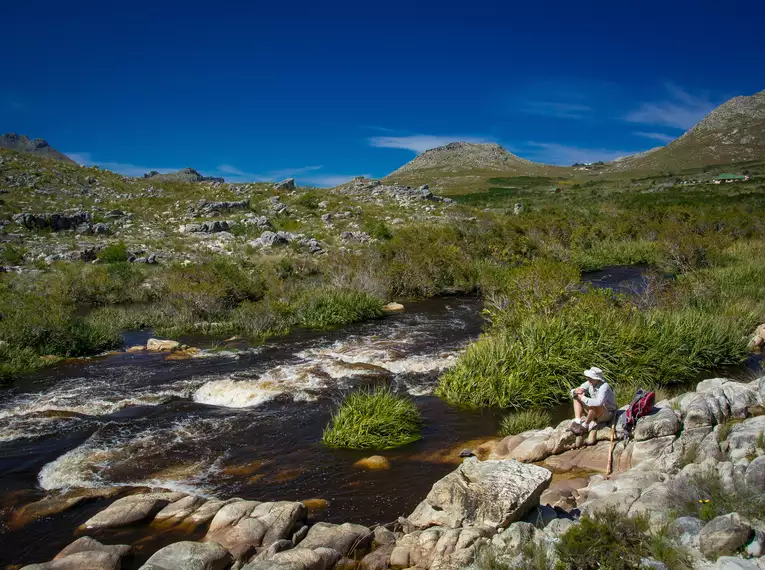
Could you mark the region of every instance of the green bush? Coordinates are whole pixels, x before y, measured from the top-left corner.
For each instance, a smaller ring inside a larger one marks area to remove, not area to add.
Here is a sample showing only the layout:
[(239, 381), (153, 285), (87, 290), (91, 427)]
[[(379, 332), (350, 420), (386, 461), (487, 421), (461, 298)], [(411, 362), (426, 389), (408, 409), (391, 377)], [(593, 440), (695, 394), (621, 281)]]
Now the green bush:
[(673, 479), (669, 487), (669, 502), (668, 507), (684, 515), (692, 516), (708, 521), (719, 516), (735, 512), (744, 517), (754, 520), (765, 521), (765, 494), (744, 484), (736, 485), (732, 488), (724, 485), (719, 474), (715, 471), (703, 470), (692, 477), (680, 476)]
[(542, 429), (550, 425), (552, 419), (549, 413), (542, 410), (532, 409), (511, 413), (504, 417), (501, 423), (500, 434), (504, 436), (515, 435), (529, 430)]
[(652, 556), (666, 564), (670, 570), (690, 570), (692, 566), (690, 560), (683, 550), (676, 546), (662, 534), (654, 535), (649, 534), (649, 519), (645, 516), (626, 516), (615, 508), (611, 507), (583, 517), (578, 524), (571, 527), (563, 534), (556, 548), (561, 563), (570, 570), (597, 570), (607, 568), (611, 570), (626, 570), (640, 567), (641, 558)]
[(381, 240), (389, 240), (393, 238), (393, 233), (386, 223), (382, 220), (377, 219), (365, 224), (365, 229), (369, 235), (373, 238)]
[(123, 242), (112, 244), (107, 246), (98, 253), (98, 259), (106, 263), (113, 263), (126, 262), (129, 257), (127, 247)]
[(0, 250), (0, 264), (3, 264), (15, 266), (19, 265), (23, 263), (26, 250), (21, 246), (16, 246), (12, 244), (8, 244)]
[(377, 388), (373, 391), (360, 391), (352, 393), (347, 396), (333, 415), (329, 425), (325, 428), (322, 439), (323, 443), (328, 446), (355, 449), (389, 449), (407, 444), (419, 439), (422, 422), (419, 411), (412, 401), (405, 397), (395, 394), (386, 388)]
[(299, 303), (296, 310), (296, 320), (299, 325), (306, 328), (322, 329), (380, 317), (384, 314), (382, 310), (383, 304), (379, 299), (366, 293), (350, 290), (326, 290), (306, 295)]

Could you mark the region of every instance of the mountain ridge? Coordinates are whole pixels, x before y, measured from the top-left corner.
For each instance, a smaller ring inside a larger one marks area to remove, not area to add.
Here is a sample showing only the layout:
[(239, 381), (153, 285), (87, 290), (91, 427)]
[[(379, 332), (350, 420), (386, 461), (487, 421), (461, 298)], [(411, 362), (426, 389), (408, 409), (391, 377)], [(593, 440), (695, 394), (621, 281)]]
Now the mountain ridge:
[(31, 139), (25, 135), (20, 135), (16, 133), (5, 133), (0, 138), (0, 148), (8, 149), (27, 154), (32, 154), (76, 165), (75, 161), (70, 158), (63, 153), (53, 148), (46, 140), (39, 138), (35, 139)]

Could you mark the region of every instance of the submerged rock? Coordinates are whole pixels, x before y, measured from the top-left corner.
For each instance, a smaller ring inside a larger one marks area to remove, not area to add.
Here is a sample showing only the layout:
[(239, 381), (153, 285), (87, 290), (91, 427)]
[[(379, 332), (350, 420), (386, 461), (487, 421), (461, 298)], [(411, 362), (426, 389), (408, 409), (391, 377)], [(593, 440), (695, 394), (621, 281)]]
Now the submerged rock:
[(436, 525), (454, 528), (465, 526), (486, 526), (494, 528), (502, 528), (522, 518), (539, 500), (540, 495), (550, 484), (552, 473), (544, 468), (511, 460), (492, 460), (481, 462), (475, 456), (464, 460), (457, 470), (435, 483), (427, 497), (407, 519), (418, 528), (425, 528)]
[(171, 340), (164, 340), (152, 338), (147, 341), (146, 350), (153, 352), (170, 352), (175, 350), (181, 348), (181, 343), (177, 341)]
[(354, 467), (372, 470), (384, 470), (390, 468), (390, 461), (385, 457), (378, 455), (368, 457), (359, 460), (354, 463)]
[(392, 302), (383, 306), (382, 310), (387, 313), (401, 312), (405, 309), (404, 305), (396, 302)]

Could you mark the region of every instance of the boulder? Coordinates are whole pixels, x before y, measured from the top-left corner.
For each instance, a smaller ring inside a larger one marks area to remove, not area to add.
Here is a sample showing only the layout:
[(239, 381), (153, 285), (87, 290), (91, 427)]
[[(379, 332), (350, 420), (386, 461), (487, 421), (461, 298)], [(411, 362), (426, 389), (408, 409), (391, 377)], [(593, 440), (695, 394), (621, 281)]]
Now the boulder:
[(374, 529), (373, 534), (375, 544), (382, 545), (395, 544), (396, 540), (394, 533), (383, 526), (379, 526)]
[(83, 525), (84, 529), (93, 530), (123, 526), (144, 520), (148, 518), (170, 502), (179, 498), (176, 493), (149, 493), (128, 496), (117, 500), (106, 508), (89, 519)]
[(378, 455), (374, 455), (359, 460), (354, 463), (354, 467), (370, 470), (384, 470), (390, 468), (390, 461), (385, 457)]
[(390, 556), (390, 566), (395, 567), (443, 568), (465, 568), (474, 556), (476, 545), (484, 543), (486, 538), (493, 534), (493, 529), (486, 527), (460, 528), (448, 529), (441, 527), (434, 527), (423, 530), (419, 530), (403, 536), (396, 544)]
[(723, 556), (718, 558), (715, 564), (711, 568), (711, 570), (762, 570), (763, 566), (754, 563), (754, 562), (736, 557), (727, 556)]
[(475, 456), (466, 459), (456, 470), (434, 484), (426, 498), (407, 519), (416, 527), (425, 528), (435, 525), (450, 527), (486, 526), (494, 528), (503, 528), (520, 519), (533, 507), (538, 504), (540, 495), (550, 484), (552, 473), (544, 468), (511, 460), (492, 460), (480, 462)]
[(171, 544), (160, 549), (150, 557), (140, 570), (223, 570), (229, 567), (233, 561), (230, 553), (222, 546), (215, 542), (207, 542), (203, 543), (190, 541), (182, 541)]
[(192, 495), (190, 495), (175, 502), (169, 504), (158, 513), (155, 517), (154, 521), (163, 521), (169, 519), (181, 520), (192, 514), (204, 501), (204, 498)]
[(277, 190), (294, 190), (296, 186), (294, 178), (289, 178), (277, 183), (273, 186)]
[(300, 548), (311, 549), (322, 547), (329, 548), (347, 556), (355, 549), (365, 549), (371, 541), (373, 536), (369, 528), (356, 524), (346, 523), (339, 525), (330, 523), (320, 522), (310, 527), (307, 535), (300, 544)]
[(177, 341), (171, 340), (164, 340), (151, 338), (147, 341), (146, 350), (153, 352), (170, 352), (181, 348), (181, 343)]
[(209, 499), (188, 516), (188, 520), (194, 524), (202, 524), (212, 520), (219, 510), (224, 506), (233, 501), (223, 501), (216, 499)]
[(736, 513), (718, 516), (703, 527), (699, 535), (699, 544), (702, 554), (709, 559), (720, 555), (733, 554), (748, 543), (753, 533), (752, 527)]
[(639, 418), (635, 427), (633, 435), (635, 441), (642, 441), (659, 437), (675, 435), (681, 430), (681, 423), (674, 411), (669, 408), (656, 408), (652, 414)]
[(395, 543), (385, 544), (363, 557), (360, 566), (366, 570), (385, 570), (389, 567), (391, 555), (395, 547)]
[(62, 558), (39, 564), (24, 566), (21, 570), (120, 570), (121, 566), (120, 557), (114, 553), (99, 551), (85, 551), (83, 552), (78, 552)]
[(57, 554), (53, 560), (61, 559), (76, 553), (85, 552), (104, 552), (115, 555), (120, 558), (126, 555), (131, 551), (132, 547), (128, 545), (105, 545), (94, 539), (88, 536), (84, 536), (71, 543)]
[(671, 522), (670, 529), (672, 534), (676, 536), (680, 545), (688, 549), (699, 550), (699, 534), (706, 523), (694, 517), (680, 517)]
[(382, 310), (387, 313), (391, 313), (400, 312), (404, 311), (405, 308), (403, 304), (392, 302), (383, 306)]
[(340, 553), (331, 549), (325, 548), (310, 549), (300, 547), (274, 554), (269, 560), (252, 562), (242, 567), (242, 570), (328, 570), (334, 567), (337, 562), (341, 557)]
[(282, 232), (277, 233), (270, 231), (264, 231), (261, 235), (257, 240), (254, 240), (254, 244), (270, 247), (281, 245), (285, 245), (289, 243), (289, 241), (286, 236), (284, 236)]
[(765, 492), (765, 455), (756, 458), (750, 463), (746, 469), (745, 479), (747, 486)]

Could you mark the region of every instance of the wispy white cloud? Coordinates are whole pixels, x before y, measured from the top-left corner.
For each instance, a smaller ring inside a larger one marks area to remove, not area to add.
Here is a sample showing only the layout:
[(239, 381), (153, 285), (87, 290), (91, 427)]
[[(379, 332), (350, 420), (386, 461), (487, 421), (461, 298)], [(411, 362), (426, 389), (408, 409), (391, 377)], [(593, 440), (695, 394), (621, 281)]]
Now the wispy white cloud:
[(415, 134), (417, 135), (399, 136), (390, 136), (372, 137), (368, 139), (369, 144), (375, 147), (404, 149), (412, 151), (418, 154), (431, 149), (445, 145), (451, 142), (490, 143), (496, 141), (483, 137), (454, 135), (454, 136), (437, 135)]
[(610, 161), (633, 153), (636, 151), (629, 151), (599, 148), (590, 148), (552, 143), (530, 142), (525, 143), (529, 150), (522, 153), (525, 158), (539, 162), (558, 165), (570, 165), (576, 163), (605, 161)]
[(149, 167), (141, 166), (129, 163), (124, 163), (105, 161), (96, 161), (89, 152), (76, 152), (74, 153), (64, 153), (70, 158), (79, 164), (86, 166), (95, 166), (128, 176), (139, 177), (151, 171), (156, 171), (161, 173), (174, 172), (181, 168), (171, 168)]
[[(319, 165), (312, 165), (301, 167), (279, 169), (260, 173), (251, 173), (229, 164), (222, 164), (211, 170), (203, 170), (199, 172), (205, 176), (222, 177), (227, 181), (235, 183), (258, 182), (274, 182), (291, 177), (296, 178), (299, 184), (307, 184), (324, 187), (336, 186), (352, 179), (355, 175), (327, 173), (319, 172), (324, 168)], [(95, 166), (128, 176), (139, 177), (151, 171), (156, 171), (162, 173), (175, 172), (181, 168), (170, 168), (148, 167), (133, 164), (95, 160), (90, 152), (78, 152), (76, 153), (67, 153), (67, 156), (79, 164), (86, 166)]]
[(656, 132), (650, 132), (636, 131), (631, 134), (633, 134), (642, 137), (657, 140), (666, 143), (672, 142), (676, 137), (662, 133)]
[(360, 125), (360, 128), (375, 131), (393, 133), (397, 131), (394, 129), (389, 128), (376, 125)]
[(592, 111), (592, 107), (583, 104), (546, 101), (528, 102), (526, 106), (520, 109), (524, 113), (551, 117), (560, 118), (581, 119), (585, 117), (588, 112)]
[(712, 110), (717, 106), (705, 95), (701, 96), (693, 95), (673, 84), (667, 84), (666, 88), (670, 97), (664, 101), (644, 103), (637, 109), (627, 114), (624, 119), (628, 122), (658, 125), (685, 130), (690, 129)]

